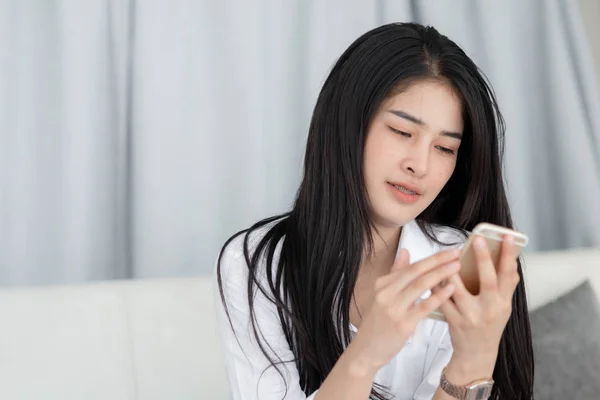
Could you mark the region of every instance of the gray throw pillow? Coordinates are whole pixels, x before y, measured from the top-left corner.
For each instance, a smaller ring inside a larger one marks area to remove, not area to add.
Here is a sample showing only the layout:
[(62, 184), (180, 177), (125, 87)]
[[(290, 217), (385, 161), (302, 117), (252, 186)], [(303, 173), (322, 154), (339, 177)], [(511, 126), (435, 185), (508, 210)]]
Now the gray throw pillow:
[(600, 400), (600, 304), (588, 280), (554, 301), (530, 313), (532, 330), (535, 362), (535, 380), (534, 391), (536, 399), (545, 400)]

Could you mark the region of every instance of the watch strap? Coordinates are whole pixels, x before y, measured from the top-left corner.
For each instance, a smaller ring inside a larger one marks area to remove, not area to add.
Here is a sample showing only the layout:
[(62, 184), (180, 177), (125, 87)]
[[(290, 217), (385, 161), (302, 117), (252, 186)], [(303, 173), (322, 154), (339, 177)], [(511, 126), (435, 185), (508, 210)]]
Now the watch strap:
[(456, 399), (463, 400), (466, 398), (467, 391), (466, 387), (463, 387), (454, 385), (447, 380), (445, 376), (445, 367), (441, 375), (440, 382), (440, 386), (445, 392), (451, 396), (455, 397)]

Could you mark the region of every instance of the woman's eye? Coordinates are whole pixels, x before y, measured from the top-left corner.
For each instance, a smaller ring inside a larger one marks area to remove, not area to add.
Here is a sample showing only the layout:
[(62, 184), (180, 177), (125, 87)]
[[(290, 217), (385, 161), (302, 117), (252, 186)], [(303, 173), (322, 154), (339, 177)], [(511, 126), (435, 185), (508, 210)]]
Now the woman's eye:
[(390, 128), (393, 132), (402, 136), (409, 137), (413, 136), (409, 133), (395, 129), (395, 128), (390, 127)]
[(438, 146), (437, 147), (438, 149), (443, 152), (443, 153), (452, 155), (455, 154), (454, 150), (449, 149), (444, 147)]

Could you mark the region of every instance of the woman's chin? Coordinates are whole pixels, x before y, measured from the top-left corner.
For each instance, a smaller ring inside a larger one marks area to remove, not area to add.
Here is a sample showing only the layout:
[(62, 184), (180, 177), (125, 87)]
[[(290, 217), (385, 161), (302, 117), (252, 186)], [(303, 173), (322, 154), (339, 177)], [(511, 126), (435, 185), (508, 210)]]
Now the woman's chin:
[(412, 214), (400, 216), (396, 214), (397, 215), (389, 215), (382, 218), (378, 218), (375, 222), (377, 226), (383, 229), (398, 229), (416, 218), (417, 215), (412, 215)]
[(399, 228), (412, 221), (426, 208), (420, 202), (410, 205), (398, 204), (396, 201), (380, 205), (379, 209), (372, 210), (373, 221), (376, 226), (385, 229)]

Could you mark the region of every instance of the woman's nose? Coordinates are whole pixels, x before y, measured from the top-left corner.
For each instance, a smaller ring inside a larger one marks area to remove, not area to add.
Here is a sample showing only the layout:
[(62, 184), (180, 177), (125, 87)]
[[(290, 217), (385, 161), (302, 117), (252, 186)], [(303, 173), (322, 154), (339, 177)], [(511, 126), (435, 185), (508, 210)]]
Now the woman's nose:
[(426, 175), (428, 167), (428, 160), (429, 152), (422, 149), (413, 148), (410, 152), (408, 156), (404, 161), (404, 168), (406, 172), (415, 177), (420, 178)]

